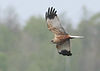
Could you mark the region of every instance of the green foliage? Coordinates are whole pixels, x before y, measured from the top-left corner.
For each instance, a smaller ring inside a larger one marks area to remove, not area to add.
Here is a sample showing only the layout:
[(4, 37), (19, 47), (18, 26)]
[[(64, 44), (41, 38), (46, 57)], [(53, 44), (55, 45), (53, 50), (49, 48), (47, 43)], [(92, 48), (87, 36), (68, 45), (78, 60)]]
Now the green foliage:
[(2, 24), (0, 24), (0, 51), (6, 51), (12, 47), (14, 43), (15, 37), (14, 38), (14, 33), (10, 32), (12, 31), (4, 25)]
[[(40, 17), (39, 18), (37, 17), (32, 16), (29, 20), (28, 20), (26, 28), (25, 26), (25, 31), (31, 35), (33, 35), (31, 36), (35, 39), (36, 38), (37, 39), (38, 37), (40, 41), (43, 40), (47, 39), (49, 36), (50, 38), (49, 34), (51, 33), (48, 32), (46, 23), (44, 19)], [(39, 38), (40, 37), (42, 38)]]
[(6, 71), (7, 69), (7, 59), (5, 54), (4, 53), (0, 53), (0, 70), (2, 71)]

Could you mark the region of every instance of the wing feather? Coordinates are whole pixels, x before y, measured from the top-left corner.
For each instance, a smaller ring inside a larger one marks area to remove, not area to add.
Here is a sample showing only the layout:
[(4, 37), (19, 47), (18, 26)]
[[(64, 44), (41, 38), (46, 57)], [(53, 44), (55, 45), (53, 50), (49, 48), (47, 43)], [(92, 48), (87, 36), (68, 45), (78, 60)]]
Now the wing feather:
[(50, 8), (49, 6), (48, 10), (45, 15), (47, 23), (48, 29), (52, 32), (57, 35), (63, 35), (67, 34), (62, 26), (56, 13), (57, 11), (54, 10), (56, 9), (52, 7)]
[(70, 56), (72, 55), (70, 45), (70, 39), (67, 39), (66, 41), (60, 44), (57, 44), (56, 47), (58, 51), (59, 54)]

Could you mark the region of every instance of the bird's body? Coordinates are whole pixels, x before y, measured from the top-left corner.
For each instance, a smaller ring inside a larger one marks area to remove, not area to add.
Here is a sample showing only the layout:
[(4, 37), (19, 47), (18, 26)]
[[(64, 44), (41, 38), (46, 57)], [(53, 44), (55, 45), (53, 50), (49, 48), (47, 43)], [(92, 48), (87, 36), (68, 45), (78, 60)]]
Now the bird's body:
[(54, 39), (51, 40), (51, 42), (52, 42), (57, 45), (56, 46), (57, 49), (59, 54), (61, 54), (65, 56), (65, 55), (70, 56), (72, 55), (70, 45), (70, 39), (78, 38), (82, 38), (82, 36), (72, 36), (65, 32), (64, 28), (62, 26), (58, 17), (56, 13), (58, 11), (55, 11), (55, 8), (51, 7), (52, 8), (48, 8), (48, 10), (45, 15), (47, 23), (48, 29), (52, 32), (54, 33)]
[(54, 39), (51, 41), (54, 43), (59, 44), (63, 42), (67, 39), (70, 39), (70, 36), (68, 35), (55, 35)]

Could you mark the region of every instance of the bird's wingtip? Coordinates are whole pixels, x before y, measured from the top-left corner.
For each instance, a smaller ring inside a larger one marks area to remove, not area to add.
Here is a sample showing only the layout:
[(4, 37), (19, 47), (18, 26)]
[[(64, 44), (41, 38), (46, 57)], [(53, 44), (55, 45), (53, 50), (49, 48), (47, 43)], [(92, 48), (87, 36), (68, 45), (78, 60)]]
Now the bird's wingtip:
[(48, 10), (45, 14), (45, 18), (48, 19), (46, 18), (53, 19), (55, 19), (53, 18), (58, 15), (56, 14), (57, 12), (54, 7), (48, 7)]

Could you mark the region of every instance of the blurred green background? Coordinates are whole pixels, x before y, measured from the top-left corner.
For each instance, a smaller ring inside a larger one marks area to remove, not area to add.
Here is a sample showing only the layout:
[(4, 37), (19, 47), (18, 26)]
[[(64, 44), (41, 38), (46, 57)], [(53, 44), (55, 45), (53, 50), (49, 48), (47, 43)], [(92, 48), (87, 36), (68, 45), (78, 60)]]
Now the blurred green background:
[(8, 8), (4, 14), (2, 16), (5, 18), (0, 18), (0, 71), (100, 71), (100, 30), (100, 12), (93, 14), (90, 15), (90, 13), (85, 6), (83, 9), (82, 7), (82, 15), (77, 26), (75, 27), (74, 28), (72, 21), (71, 22), (70, 18), (65, 18), (65, 14), (63, 13), (59, 15), (62, 24), (68, 33), (72, 35), (80, 35), (85, 36), (85, 39), (75, 39), (71, 40), (71, 47), (73, 55), (71, 57), (59, 55), (56, 49), (55, 45), (50, 42), (53, 37), (53, 35), (52, 33), (48, 31), (46, 22), (44, 17), (42, 16), (35, 16), (33, 15), (28, 18), (25, 23), (27, 25), (23, 26), (20, 26), (21, 22), (18, 20), (20, 19), (18, 15), (14, 9), (12, 8)]

